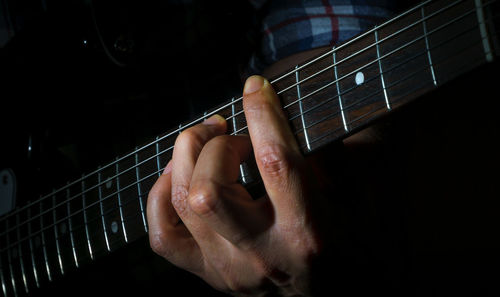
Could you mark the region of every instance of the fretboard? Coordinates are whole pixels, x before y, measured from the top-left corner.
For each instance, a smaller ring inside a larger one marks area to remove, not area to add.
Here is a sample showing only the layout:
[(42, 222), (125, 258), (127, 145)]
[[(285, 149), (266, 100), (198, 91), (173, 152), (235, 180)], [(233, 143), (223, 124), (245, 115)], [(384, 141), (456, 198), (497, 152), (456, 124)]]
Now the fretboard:
[[(310, 153), (327, 144), (345, 137), (367, 126), (377, 118), (392, 112), (405, 104), (469, 71), (494, 60), (500, 54), (496, 32), (499, 12), (497, 1), (476, 0), (444, 1), (427, 1), (309, 61), (299, 64), (271, 82), (280, 97), (291, 127), (303, 152)], [(148, 231), (145, 211), (148, 192), (171, 157), (176, 137), (185, 129), (197, 124), (213, 114), (219, 114), (227, 119), (230, 135), (248, 133), (241, 98), (234, 98), (191, 121), (184, 123), (127, 154), (36, 200), (0, 218), (0, 296), (22, 296), (52, 280), (145, 236)], [(241, 164), (239, 177), (244, 185), (254, 178), (245, 164)]]

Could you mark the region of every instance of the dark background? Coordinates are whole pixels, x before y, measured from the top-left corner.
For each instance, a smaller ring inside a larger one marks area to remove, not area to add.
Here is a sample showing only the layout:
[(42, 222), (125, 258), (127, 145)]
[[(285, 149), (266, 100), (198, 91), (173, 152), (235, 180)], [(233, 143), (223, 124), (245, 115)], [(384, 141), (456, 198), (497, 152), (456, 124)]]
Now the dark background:
[[(259, 17), (245, 1), (193, 1), (189, 4), (171, 0), (153, 4), (136, 1), (99, 1), (107, 4), (84, 1), (45, 1), (45, 7), (26, 1), (8, 1), (10, 12), (20, 18), (16, 34), (0, 52), (1, 82), (0, 98), (1, 136), (1, 168), (14, 168), (19, 180), (18, 205), (108, 162), (170, 128), (241, 92), (241, 75), (249, 56), (258, 44), (255, 33)], [(498, 198), (499, 138), (497, 74), (498, 64), (494, 64), (443, 88), (378, 125), (384, 130), (382, 144), (367, 152), (347, 153), (335, 147), (326, 148), (330, 155), (343, 156), (324, 160), (343, 182), (334, 201), (336, 207), (331, 216), (337, 216), (348, 245), (332, 253), (333, 258), (341, 258), (317, 279), (324, 281), (324, 295), (328, 296), (334, 293), (375, 292), (408, 296), (497, 296), (499, 275)], [(195, 277), (172, 266), (152, 252), (145, 238), (56, 282), (37, 294), (51, 296), (84, 295), (102, 295), (221, 296)], [(371, 190), (365, 190), (367, 184), (380, 191), (376, 197)]]

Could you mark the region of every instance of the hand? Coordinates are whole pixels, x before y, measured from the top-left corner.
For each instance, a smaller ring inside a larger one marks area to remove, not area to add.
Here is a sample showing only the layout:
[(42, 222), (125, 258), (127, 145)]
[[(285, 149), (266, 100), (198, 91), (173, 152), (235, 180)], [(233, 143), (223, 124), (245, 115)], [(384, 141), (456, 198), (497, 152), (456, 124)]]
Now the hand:
[[(308, 295), (310, 290), (311, 263), (319, 255), (321, 247), (318, 234), (315, 228), (312, 207), (315, 200), (307, 179), (308, 169), (279, 104), (278, 98), (269, 82), (261, 77), (253, 76), (246, 81), (243, 97), (243, 106), (248, 125), (249, 136), (226, 136), (226, 122), (221, 116), (212, 116), (203, 123), (187, 129), (177, 138), (172, 159), (149, 193), (147, 211), (150, 230), (149, 236), (152, 249), (170, 262), (199, 276), (216, 289), (238, 295), (253, 296), (271, 293), (286, 296)], [(253, 152), (267, 193), (264, 197), (254, 200), (242, 185), (237, 182), (240, 163), (249, 157)]]

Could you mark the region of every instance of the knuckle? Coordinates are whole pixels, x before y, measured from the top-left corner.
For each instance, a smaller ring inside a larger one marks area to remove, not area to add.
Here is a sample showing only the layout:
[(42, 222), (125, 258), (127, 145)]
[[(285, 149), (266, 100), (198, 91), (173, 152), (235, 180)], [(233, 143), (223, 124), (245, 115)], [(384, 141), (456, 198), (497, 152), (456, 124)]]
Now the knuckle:
[(277, 144), (269, 144), (261, 147), (257, 152), (257, 162), (260, 163), (260, 166), (264, 174), (268, 177), (281, 177), (289, 172), (290, 168), (290, 164), (288, 156), (285, 152), (284, 148)]
[(195, 188), (192, 190), (188, 200), (189, 207), (196, 213), (201, 216), (207, 216), (213, 213), (216, 213), (219, 207), (220, 201), (218, 198), (218, 192), (214, 186), (211, 186), (212, 183), (209, 181), (202, 181), (200, 182), (203, 186)]

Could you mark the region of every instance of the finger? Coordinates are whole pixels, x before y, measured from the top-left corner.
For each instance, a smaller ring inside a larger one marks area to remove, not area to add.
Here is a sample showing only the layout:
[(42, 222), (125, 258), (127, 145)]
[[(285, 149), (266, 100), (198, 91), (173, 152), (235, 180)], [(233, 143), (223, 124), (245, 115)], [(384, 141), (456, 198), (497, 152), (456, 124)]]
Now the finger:
[(254, 242), (255, 235), (260, 233), (264, 228), (270, 224), (271, 216), (268, 212), (269, 208), (269, 199), (262, 199), (254, 200), (241, 184), (237, 182), (239, 171), (239, 164), (251, 155), (251, 144), (248, 136), (222, 136), (214, 138), (203, 148), (193, 174), (189, 198), (189, 206), (208, 226), (236, 246), (246, 249), (251, 248)]
[(225, 133), (226, 129), (226, 122), (222, 117), (215, 115), (206, 120), (201, 124), (191, 127), (180, 134), (176, 140), (172, 157), (172, 203), (179, 217), (186, 223), (189, 213), (187, 210), (187, 197), (192, 174), (199, 155), (203, 147), (209, 140), (218, 135)]
[(243, 102), (244, 110), (257, 164), (260, 172), (267, 192), (274, 204), (283, 204), (298, 203), (294, 198), (298, 198), (301, 190), (300, 170), (304, 162), (298, 146), (289, 126), (288, 121), (281, 107), (278, 97), (267, 80), (259, 76), (252, 76), (246, 81), (243, 96)]
[(149, 229), (149, 238), (152, 249), (158, 254), (165, 258), (173, 264), (193, 272), (201, 270), (202, 266), (200, 265), (202, 257), (199, 247), (185, 226), (179, 223), (179, 219), (171, 203), (170, 195), (171, 191), (171, 176), (170, 172), (171, 162), (169, 162), (164, 173), (158, 179), (148, 194), (147, 207), (147, 218)]

